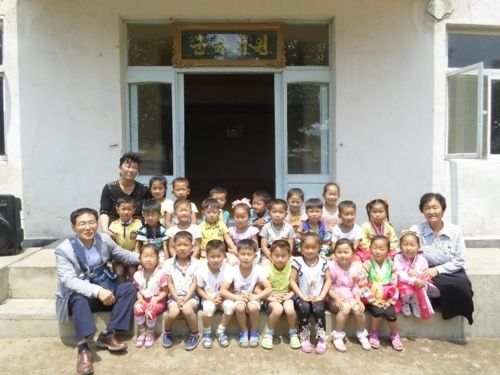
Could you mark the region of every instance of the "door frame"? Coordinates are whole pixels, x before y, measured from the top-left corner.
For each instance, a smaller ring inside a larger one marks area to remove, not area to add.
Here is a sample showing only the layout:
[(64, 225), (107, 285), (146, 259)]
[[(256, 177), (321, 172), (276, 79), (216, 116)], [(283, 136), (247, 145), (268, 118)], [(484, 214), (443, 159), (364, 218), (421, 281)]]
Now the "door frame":
[[(332, 88), (333, 84), (332, 73), (329, 67), (321, 68), (315, 67), (287, 68), (281, 69), (261, 67), (241, 67), (227, 68), (201, 67), (177, 69), (170, 67), (127, 67), (126, 74), (126, 117), (129, 122), (125, 127), (124, 143), (133, 151), (137, 151), (137, 142), (134, 134), (137, 130), (136, 116), (133, 90), (128, 89), (134, 84), (157, 83), (164, 83), (171, 84), (173, 106), (172, 104), (173, 168), (173, 176), (165, 176), (171, 180), (176, 177), (185, 175), (185, 124), (184, 101), (184, 74), (274, 74), (275, 142), (275, 196), (283, 197), (291, 184), (309, 182), (307, 183), (323, 184), (332, 180), (335, 161), (334, 145), (333, 104)], [(287, 84), (296, 82), (328, 83), (329, 131), (328, 144), (330, 155), (327, 173), (319, 175), (288, 175), (287, 170), (287, 98), (286, 94)], [(151, 175), (141, 175), (137, 178), (139, 182), (148, 183)]]

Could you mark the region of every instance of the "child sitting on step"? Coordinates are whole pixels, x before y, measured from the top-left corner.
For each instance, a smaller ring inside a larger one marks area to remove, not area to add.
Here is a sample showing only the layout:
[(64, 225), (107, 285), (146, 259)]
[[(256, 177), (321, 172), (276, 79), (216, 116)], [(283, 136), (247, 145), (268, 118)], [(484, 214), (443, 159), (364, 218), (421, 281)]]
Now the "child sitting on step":
[(324, 300), (330, 288), (331, 282), (331, 278), (328, 269), (328, 260), (320, 255), (321, 240), (317, 233), (307, 232), (302, 236), (301, 255), (294, 257), (292, 261), (292, 267), (290, 279), (290, 287), (297, 297), (295, 298), (294, 303), (299, 323), (301, 342), (301, 348), (303, 352), (308, 353), (312, 352), (312, 346), (310, 340), (310, 326), (309, 321), (310, 315), (313, 315), (316, 321), (316, 336), (317, 340), (316, 351), (317, 354), (324, 354), (326, 351), (325, 313)]
[(140, 261), (142, 268), (134, 274), (133, 281), (138, 290), (137, 297), (137, 301), (134, 305), (134, 317), (138, 327), (138, 334), (135, 345), (139, 348), (144, 346), (148, 348), (154, 345), (155, 341), (155, 334), (154, 330), (157, 316), (163, 313), (166, 308), (168, 291), (167, 282), (167, 276), (164, 271), (160, 268), (159, 261), (159, 250), (154, 244), (146, 244), (139, 250), (140, 256)]

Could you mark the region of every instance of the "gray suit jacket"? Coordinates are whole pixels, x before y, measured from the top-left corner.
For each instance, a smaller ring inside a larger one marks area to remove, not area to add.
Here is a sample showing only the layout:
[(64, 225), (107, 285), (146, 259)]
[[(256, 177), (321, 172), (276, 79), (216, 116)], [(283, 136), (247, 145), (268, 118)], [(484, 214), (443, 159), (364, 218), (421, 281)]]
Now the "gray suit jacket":
[[(56, 315), (60, 323), (68, 323), (69, 319), (68, 314), (68, 302), (71, 294), (78, 293), (88, 298), (96, 298), (101, 287), (90, 283), (87, 275), (82, 271), (80, 267), (69, 239), (65, 239), (55, 250), (57, 271), (58, 275), (58, 286), (56, 296)], [(111, 259), (115, 259), (124, 264), (139, 264), (139, 254), (124, 249), (120, 247), (113, 241), (109, 235), (102, 233), (97, 233), (95, 238), (97, 248), (100, 252), (102, 261), (107, 262)]]

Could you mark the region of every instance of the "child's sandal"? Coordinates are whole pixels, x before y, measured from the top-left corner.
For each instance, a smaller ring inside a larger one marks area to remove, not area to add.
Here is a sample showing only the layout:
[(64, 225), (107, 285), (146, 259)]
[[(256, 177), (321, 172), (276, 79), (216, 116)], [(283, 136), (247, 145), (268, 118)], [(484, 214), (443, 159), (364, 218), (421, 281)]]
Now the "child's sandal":
[(400, 339), (399, 335), (396, 334), (394, 337), (391, 337), (391, 343), (394, 350), (398, 351), (402, 351), (404, 348), (404, 347)]
[(243, 348), (248, 348), (249, 345), (248, 332), (241, 332), (239, 336), (239, 346)]
[(380, 347), (380, 343), (378, 333), (377, 331), (370, 331), (369, 338), (369, 342), (372, 348), (377, 349)]
[(253, 348), (257, 347), (259, 343), (259, 339), (258, 334), (257, 332), (250, 332), (249, 337), (249, 345), (252, 349)]

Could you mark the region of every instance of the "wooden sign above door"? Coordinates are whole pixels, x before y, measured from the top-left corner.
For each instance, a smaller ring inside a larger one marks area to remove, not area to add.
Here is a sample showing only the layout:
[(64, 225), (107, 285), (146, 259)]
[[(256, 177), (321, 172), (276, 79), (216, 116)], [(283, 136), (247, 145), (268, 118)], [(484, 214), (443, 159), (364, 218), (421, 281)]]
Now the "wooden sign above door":
[(174, 43), (173, 66), (178, 68), (191, 67), (269, 67), (280, 68), (285, 67), (284, 23), (254, 24), (250, 23), (242, 24), (213, 23), (203, 24), (183, 24), (174, 24)]

